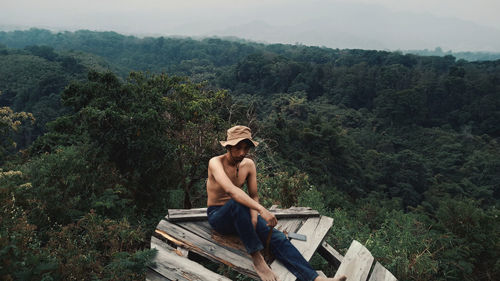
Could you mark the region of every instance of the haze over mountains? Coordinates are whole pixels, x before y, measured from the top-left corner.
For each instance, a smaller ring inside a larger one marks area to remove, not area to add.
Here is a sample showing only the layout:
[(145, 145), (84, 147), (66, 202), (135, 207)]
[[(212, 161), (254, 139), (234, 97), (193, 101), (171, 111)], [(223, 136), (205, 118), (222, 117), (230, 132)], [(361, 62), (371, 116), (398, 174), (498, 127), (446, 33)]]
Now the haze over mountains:
[[(470, 22), (453, 18), (441, 18), (428, 14), (420, 14), (404, 12), (393, 12), (381, 6), (364, 4), (340, 3), (327, 3), (319, 0), (315, 6), (297, 4), (293, 6), (282, 7), (280, 16), (283, 20), (279, 22), (275, 20), (264, 9), (260, 18), (243, 23), (230, 25), (217, 24), (221, 27), (213, 27), (207, 22), (178, 26), (176, 30), (182, 34), (234, 36), (273, 43), (301, 43), (307, 45), (316, 45), (337, 48), (384, 49), (388, 50), (433, 49), (438, 46), (446, 50), (463, 51), (500, 51), (500, 29), (483, 26)], [(239, 15), (242, 22), (244, 15)], [(269, 13), (278, 9), (270, 9)]]
[(238, 2), (226, 7), (218, 3), (211, 5), (207, 3), (189, 6), (177, 4), (155, 9), (148, 7), (111, 7), (107, 6), (93, 7), (86, 11), (80, 7), (54, 8), (54, 15), (49, 15), (48, 8), (37, 13), (34, 8), (26, 13), (20, 9), (10, 12), (0, 12), (0, 29), (7, 30), (35, 27), (46, 28), (53, 30), (75, 30), (79, 29), (100, 30), (110, 30), (126, 34), (145, 36), (235, 36), (240, 38), (269, 43), (281, 43), (323, 46), (334, 48), (352, 48), (386, 50), (409, 50), (442, 48), (443, 50), (500, 52), (500, 27), (482, 25), (477, 23), (456, 18), (438, 16), (427, 13), (417, 13), (392, 10), (381, 5), (340, 1), (316, 0), (318, 1), (276, 1), (263, 3), (258, 1), (251, 5)]

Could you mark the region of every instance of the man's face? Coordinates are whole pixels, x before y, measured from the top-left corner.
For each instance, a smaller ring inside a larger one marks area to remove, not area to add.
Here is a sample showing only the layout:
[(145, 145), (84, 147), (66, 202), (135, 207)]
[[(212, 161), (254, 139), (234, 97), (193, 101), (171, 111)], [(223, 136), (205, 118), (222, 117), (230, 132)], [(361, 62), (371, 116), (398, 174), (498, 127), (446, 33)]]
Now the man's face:
[(232, 157), (235, 161), (240, 162), (245, 158), (249, 151), (252, 146), (246, 141), (244, 140), (242, 141), (241, 141), (234, 146), (232, 146), (229, 150)]

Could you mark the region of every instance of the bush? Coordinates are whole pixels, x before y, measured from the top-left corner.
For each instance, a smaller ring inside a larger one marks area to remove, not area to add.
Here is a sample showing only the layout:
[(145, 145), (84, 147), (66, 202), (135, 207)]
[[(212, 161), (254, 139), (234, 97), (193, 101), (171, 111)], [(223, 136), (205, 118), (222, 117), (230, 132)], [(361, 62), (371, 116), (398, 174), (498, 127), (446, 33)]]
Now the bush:
[(132, 227), (126, 219), (116, 220), (107, 219), (92, 211), (77, 222), (64, 226), (60, 230), (51, 232), (47, 248), (52, 256), (59, 260), (58, 272), (63, 280), (135, 280), (144, 279), (146, 267), (155, 254), (154, 250), (137, 250), (144, 246), (144, 233), (141, 228)]

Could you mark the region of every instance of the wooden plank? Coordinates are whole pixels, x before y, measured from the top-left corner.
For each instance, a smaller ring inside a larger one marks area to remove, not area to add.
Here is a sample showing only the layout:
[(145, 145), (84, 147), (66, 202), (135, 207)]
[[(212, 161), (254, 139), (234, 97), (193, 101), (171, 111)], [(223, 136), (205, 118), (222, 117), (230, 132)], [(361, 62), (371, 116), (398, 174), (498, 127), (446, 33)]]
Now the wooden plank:
[(159, 273), (148, 267), (146, 270), (146, 281), (169, 281), (169, 279), (168, 279)]
[(291, 240), (292, 244), (298, 249), (307, 260), (310, 260), (318, 247), (324, 239), (327, 233), (333, 224), (333, 219), (327, 216), (323, 216), (318, 218), (309, 218), (299, 230), (298, 233), (302, 234), (307, 236), (307, 241)]
[(370, 281), (397, 281), (397, 280), (391, 272), (390, 272), (378, 262), (377, 261), (375, 265), (369, 280)]
[[(197, 234), (208, 239), (212, 233), (212, 229), (208, 222), (209, 221), (186, 221), (184, 222), (174, 222), (177, 224), (191, 231), (192, 232)], [(284, 218), (279, 220), (278, 219), (278, 223), (275, 228), (283, 232), (296, 232), (308, 218)]]
[(346, 275), (349, 281), (366, 281), (374, 259), (370, 252), (361, 244), (357, 241), (353, 240), (339, 268), (336, 273), (335, 277), (338, 277), (342, 275)]
[(190, 221), (180, 222), (176, 222), (176, 224), (182, 225), (190, 228), (191, 229), (196, 229), (198, 232), (203, 233), (210, 233), (212, 229), (212, 228), (206, 219), (203, 221)]
[(165, 218), (170, 221), (193, 220), (206, 220), (207, 216), (206, 212), (208, 208), (193, 208), (191, 209), (168, 209), (168, 214)]
[(155, 233), (163, 238), (168, 240), (178, 246), (181, 246), (189, 250), (207, 258), (224, 264), (241, 273), (258, 280), (258, 276), (254, 270), (252, 260), (247, 256), (241, 256), (218, 245), (191, 232), (173, 223), (163, 220), (158, 225)]
[(177, 247), (176, 252), (178, 254), (183, 257), (187, 258), (189, 253), (189, 251), (181, 247)]
[(344, 257), (336, 250), (325, 241), (321, 243), (321, 244), (318, 248), (318, 253), (329, 262), (329, 264), (337, 268), (339, 267)]
[(175, 225), (176, 224), (204, 238), (210, 240), (212, 235), (213, 230), (209, 224), (208, 221), (188, 221), (184, 222), (175, 222)]
[[(213, 230), (207, 221), (184, 221), (182, 222), (176, 222), (174, 223), (208, 240), (212, 239)], [(283, 232), (296, 232), (302, 225), (307, 219), (301, 218), (286, 218), (278, 221), (278, 224), (274, 227)]]
[[(174, 223), (197, 235), (222, 247), (239, 255), (247, 255), (245, 247), (241, 241), (238, 236), (232, 235), (222, 235), (213, 230), (209, 225), (207, 221), (199, 221), (193, 222), (192, 220), (188, 222), (180, 222)], [(207, 229), (206, 224), (208, 227)]]
[(293, 232), (297, 232), (298, 230), (303, 224), (306, 220), (307, 219), (301, 218), (293, 218), (291, 219), (282, 219), (278, 220), (278, 224), (274, 227), (277, 229), (282, 232), (286, 233)]
[[(207, 220), (206, 208), (196, 208), (194, 209), (169, 209), (166, 219), (173, 222), (180, 221)], [(315, 217), (319, 216), (319, 212), (308, 207), (292, 207), (288, 209), (276, 209), (270, 210), (278, 219), (283, 218), (308, 217)]]
[[(182, 280), (191, 281), (198, 280), (202, 281), (209, 280), (222, 280), (227, 281), (231, 280), (207, 269), (201, 265), (184, 257), (180, 256), (174, 251), (168, 250), (169, 247), (164, 245), (164, 242), (152, 236), (151, 243), (151, 248), (154, 248), (158, 250), (157, 254), (154, 260), (157, 265), (150, 267), (151, 269), (160, 275), (170, 280)], [(148, 277), (153, 280), (158, 280), (159, 276), (151, 273)]]
[[(293, 239), (291, 242), (298, 250), (304, 257), (308, 261), (309, 261), (318, 247), (324, 239), (328, 231), (331, 227), (333, 223), (333, 219), (325, 216), (321, 216), (307, 219), (307, 220), (298, 231), (299, 234), (307, 235), (307, 241), (301, 241)], [(271, 265), (272, 270), (276, 273), (281, 281), (291, 281), (296, 280), (296, 277), (285, 268), (283, 264), (276, 260)]]
[(309, 207), (291, 207), (287, 209), (281, 209), (271, 210), (275, 215), (278, 219), (288, 218), (307, 217), (318, 217), (320, 216), (319, 212)]
[[(238, 236), (232, 235), (222, 235), (213, 230), (210, 226), (207, 221), (188, 221), (186, 222), (176, 222), (176, 224), (191, 232), (196, 234), (222, 247), (239, 255), (248, 256), (244, 245), (241, 241)], [(302, 225), (305, 219), (297, 218), (292, 219), (283, 219), (278, 221), (278, 224), (275, 228), (283, 232), (296, 232), (298, 228)]]

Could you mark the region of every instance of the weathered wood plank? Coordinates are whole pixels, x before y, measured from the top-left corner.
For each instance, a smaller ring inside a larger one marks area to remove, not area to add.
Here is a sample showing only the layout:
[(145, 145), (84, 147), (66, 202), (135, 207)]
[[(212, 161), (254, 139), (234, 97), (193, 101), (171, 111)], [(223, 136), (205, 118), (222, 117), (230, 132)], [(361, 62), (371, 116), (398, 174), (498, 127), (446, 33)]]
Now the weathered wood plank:
[(147, 268), (146, 271), (146, 281), (169, 281), (169, 279), (168, 279), (159, 273), (150, 268)]
[(369, 280), (370, 281), (397, 281), (397, 280), (391, 272), (390, 272), (378, 262), (377, 261), (375, 265)]
[[(207, 221), (185, 221), (180, 222), (175, 222), (176, 224), (181, 226), (207, 239), (210, 239), (213, 230)], [(283, 218), (278, 220), (278, 224), (274, 227), (283, 232), (296, 232), (308, 218)]]
[(282, 232), (286, 233), (293, 232), (297, 232), (298, 230), (303, 224), (306, 220), (305, 218), (293, 218), (289, 219), (282, 219), (278, 220), (278, 224), (274, 227), (277, 229)]
[(174, 223), (178, 225), (206, 239), (211, 239), (212, 231), (213, 231), (208, 222), (209, 221), (186, 221), (184, 222), (176, 222)]
[(169, 209), (167, 214), (166, 219), (170, 221), (189, 220), (206, 220), (207, 215), (206, 212), (207, 208), (194, 208), (190, 209)]
[[(247, 255), (246, 250), (244, 246), (238, 236), (232, 235), (222, 235), (215, 231), (209, 226), (207, 221), (189, 221), (187, 222), (176, 222), (176, 224), (186, 229), (186, 230), (196, 234), (203, 238), (239, 255)], [(205, 222), (208, 228), (203, 225)]]
[(178, 254), (183, 257), (187, 258), (189, 253), (189, 251), (181, 247), (177, 247), (176, 252)]
[[(333, 223), (333, 219), (325, 216), (321, 216), (307, 219), (307, 220), (298, 231), (299, 234), (307, 235), (307, 241), (292, 240), (291, 242), (299, 251), (304, 257), (308, 261), (310, 260), (316, 250), (323, 240)], [(296, 277), (285, 268), (283, 264), (276, 260), (271, 265), (271, 267), (278, 276), (281, 281), (291, 281), (296, 280)]]
[[(184, 222), (174, 222), (178, 225), (186, 229), (186, 230), (196, 234), (222, 247), (239, 255), (247, 255), (244, 245), (238, 237), (234, 235), (222, 235), (213, 230), (210, 226), (207, 221), (188, 221)], [(278, 224), (275, 228), (283, 232), (296, 232), (300, 226), (304, 223), (305, 219), (301, 218), (295, 218), (293, 219), (282, 219), (278, 221)]]
[[(208, 208), (195, 208), (193, 209), (169, 209), (166, 219), (173, 222), (179, 221), (198, 220), (207, 220), (206, 209)], [(288, 209), (274, 209), (270, 210), (278, 219), (283, 218), (306, 217), (315, 217), (319, 216), (319, 212), (308, 207), (292, 207)]]
[[(222, 247), (224, 247), (228, 250), (240, 255), (247, 255), (246, 250), (242, 242), (237, 236), (233, 235), (222, 235), (213, 230), (210, 226), (207, 221), (187, 221), (185, 222), (176, 222), (175, 224), (179, 225), (187, 230), (200, 236)], [(295, 218), (293, 219), (282, 219), (278, 221), (278, 224), (275, 228), (283, 232), (296, 232), (298, 228), (302, 225), (305, 219), (299, 218)]]
[(199, 232), (202, 233), (200, 232), (210, 233), (210, 232), (212, 229), (207, 220), (203, 220), (205, 221), (187, 221), (183, 222), (179, 221), (174, 223), (181, 225), (185, 225), (190, 228), (195, 229)]
[(366, 281), (374, 259), (371, 253), (361, 244), (357, 241), (353, 240), (339, 268), (336, 273), (335, 277), (338, 277), (342, 275), (346, 275), (349, 281)]
[[(151, 267), (152, 270), (169, 280), (182, 280), (191, 281), (198, 280), (202, 281), (215, 280), (227, 281), (231, 280), (207, 269), (201, 265), (184, 257), (178, 255), (175, 250), (168, 250), (169, 247), (166, 247), (164, 242), (152, 236), (151, 244), (151, 248), (154, 248), (158, 250), (157, 254), (155, 258), (156, 265)], [(153, 280), (161, 280), (156, 274), (150, 274), (149, 278)]]
[(239, 255), (193, 233), (173, 223), (163, 220), (158, 225), (155, 233), (163, 238), (168, 240), (178, 246), (181, 246), (189, 250), (207, 258), (224, 264), (235, 270), (255, 279), (259, 279), (253, 267), (253, 264), (249, 256), (245, 256)]
[[(298, 249), (307, 260), (310, 260), (316, 250), (321, 243), (324, 239), (327, 233), (333, 224), (333, 219), (329, 217), (323, 216), (319, 218), (311, 218), (307, 220), (297, 233), (307, 235), (307, 241), (292, 240), (292, 244)], [(316, 224), (317, 219), (320, 221)]]
[(330, 264), (336, 268), (338, 268), (340, 265), (344, 257), (336, 250), (325, 241), (321, 243), (321, 244), (318, 248), (318, 253), (330, 263), (328, 264)]

